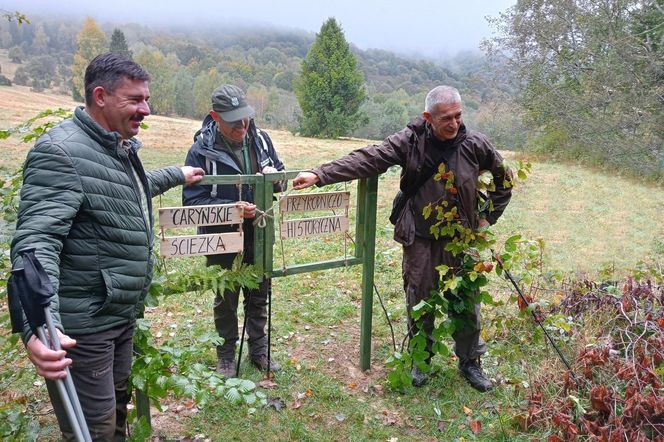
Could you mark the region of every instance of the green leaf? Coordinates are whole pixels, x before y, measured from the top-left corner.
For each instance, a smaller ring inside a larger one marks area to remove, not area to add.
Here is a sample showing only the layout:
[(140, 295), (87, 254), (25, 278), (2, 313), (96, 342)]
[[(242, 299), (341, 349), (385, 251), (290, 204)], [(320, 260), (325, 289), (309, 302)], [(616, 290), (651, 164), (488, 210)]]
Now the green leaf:
[(449, 270), (449, 266), (445, 265), (440, 265), (436, 267), (436, 269), (440, 274), (442, 276), (446, 275)]
[(429, 303), (424, 300), (422, 300), (415, 306), (411, 309), (411, 315), (414, 320), (418, 320), (422, 315), (430, 311), (431, 311), (432, 307)]
[(237, 387), (242, 383), (242, 379), (236, 378), (229, 378), (231, 379), (227, 379), (225, 385), (228, 387)]
[(252, 391), (256, 389), (256, 384), (250, 380), (243, 379), (240, 383), (238, 387), (238, 388), (242, 393), (246, 393)]
[(238, 389), (234, 387), (232, 387), (227, 390), (224, 396), (225, 398), (226, 399), (233, 403), (238, 403), (242, 401), (242, 396)]
[(394, 366), (394, 364), (398, 363), (398, 362), (403, 360), (403, 355), (399, 352), (393, 352), (387, 360), (385, 364), (389, 367)]
[(432, 211), (432, 203), (429, 203), (428, 205), (423, 208), (423, 215), (424, 219), (428, 219), (431, 215)]
[(140, 418), (132, 427), (131, 436), (126, 440), (129, 442), (141, 442), (145, 441), (149, 439), (151, 434), (151, 427), (148, 421), (146, 416), (141, 416)]

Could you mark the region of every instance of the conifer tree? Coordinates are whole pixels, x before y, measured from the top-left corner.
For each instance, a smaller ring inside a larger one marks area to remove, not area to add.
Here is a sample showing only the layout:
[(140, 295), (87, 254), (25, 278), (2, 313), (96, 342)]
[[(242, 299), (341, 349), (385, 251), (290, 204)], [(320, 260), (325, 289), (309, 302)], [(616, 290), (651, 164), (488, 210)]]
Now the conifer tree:
[(364, 80), (363, 74), (358, 68), (356, 58), (352, 53), (341, 29), (334, 18), (329, 18), (323, 25), (307, 55), (302, 62), (300, 75), (295, 82), (295, 90), (303, 115), (300, 121), (300, 132), (306, 136), (333, 138), (349, 134), (365, 120), (360, 110), (360, 106), (365, 99)]
[(110, 43), (109, 47), (109, 51), (112, 52), (117, 53), (129, 59), (132, 59), (133, 53), (129, 48), (124, 34), (121, 30), (116, 28), (112, 34)]

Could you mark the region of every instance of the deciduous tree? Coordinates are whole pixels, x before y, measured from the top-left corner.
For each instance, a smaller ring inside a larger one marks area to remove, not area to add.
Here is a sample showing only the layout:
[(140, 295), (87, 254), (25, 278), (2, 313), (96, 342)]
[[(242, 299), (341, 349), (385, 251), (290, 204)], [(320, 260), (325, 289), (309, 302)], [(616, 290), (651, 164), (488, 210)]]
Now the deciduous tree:
[(535, 144), (540, 150), (618, 169), (630, 169), (640, 175), (664, 176), (664, 134), (661, 129), (664, 119), (664, 85), (662, 74), (664, 64), (661, 49), (661, 25), (664, 21), (664, 11), (661, 0), (608, 0), (600, 2), (588, 0), (522, 0), (508, 10), (495, 22), (502, 35), (493, 40), (490, 50), (498, 50), (508, 57), (521, 90), (521, 104), (525, 109), (528, 123), (533, 129)]
[(77, 36), (77, 43), (78, 49), (74, 57), (74, 61), (72, 67), (72, 95), (74, 100), (81, 101), (84, 99), (84, 76), (85, 70), (90, 61), (96, 56), (107, 51), (108, 45), (106, 36), (93, 19), (89, 17), (86, 19), (83, 27)]

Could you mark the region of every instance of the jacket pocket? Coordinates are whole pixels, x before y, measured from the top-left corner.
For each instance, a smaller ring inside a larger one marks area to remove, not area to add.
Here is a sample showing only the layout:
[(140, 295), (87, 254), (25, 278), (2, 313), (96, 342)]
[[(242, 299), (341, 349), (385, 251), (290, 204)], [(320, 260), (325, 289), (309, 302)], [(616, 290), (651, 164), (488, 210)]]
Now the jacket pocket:
[(101, 273), (103, 281), (103, 293), (105, 293), (105, 297), (102, 303), (94, 302), (90, 305), (91, 311), (91, 316), (98, 316), (104, 313), (104, 312), (112, 301), (113, 297), (114, 291), (112, 283), (112, 277), (109, 271), (102, 269)]
[(394, 232), (394, 240), (403, 245), (404, 246), (409, 246), (414, 242), (415, 234), (415, 221), (412, 206), (412, 199), (409, 198), (406, 202), (404, 207), (396, 221)]

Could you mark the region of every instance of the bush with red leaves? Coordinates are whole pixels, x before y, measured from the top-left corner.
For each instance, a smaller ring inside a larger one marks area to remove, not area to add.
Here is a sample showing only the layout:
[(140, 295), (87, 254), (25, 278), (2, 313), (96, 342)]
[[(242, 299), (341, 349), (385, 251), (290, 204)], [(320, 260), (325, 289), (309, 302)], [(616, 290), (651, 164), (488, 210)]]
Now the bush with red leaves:
[[(597, 332), (596, 340), (599, 344), (582, 349), (576, 357), (573, 369), (578, 374), (582, 374), (582, 381), (578, 384), (572, 383), (568, 373), (553, 381), (563, 386), (554, 396), (543, 400), (541, 385), (535, 385), (528, 397), (528, 413), (525, 426), (549, 427), (554, 431), (547, 439), (551, 442), (575, 441), (580, 439), (605, 442), (634, 441), (649, 441), (664, 442), (664, 384), (662, 380), (664, 368), (664, 288), (647, 281), (642, 283), (629, 278), (622, 285), (622, 290), (599, 288), (594, 284), (586, 282), (570, 291), (554, 310), (560, 313), (571, 316), (581, 324), (585, 318), (597, 315), (610, 318)], [(573, 406), (572, 397), (585, 399), (591, 405), (589, 410)]]

